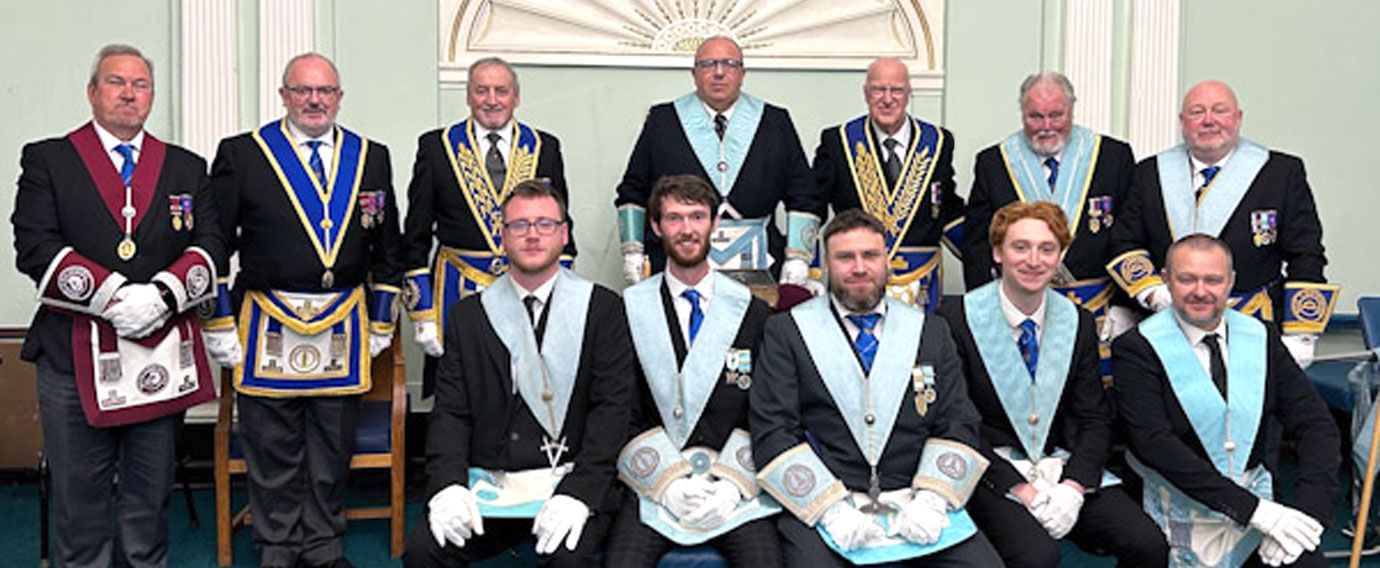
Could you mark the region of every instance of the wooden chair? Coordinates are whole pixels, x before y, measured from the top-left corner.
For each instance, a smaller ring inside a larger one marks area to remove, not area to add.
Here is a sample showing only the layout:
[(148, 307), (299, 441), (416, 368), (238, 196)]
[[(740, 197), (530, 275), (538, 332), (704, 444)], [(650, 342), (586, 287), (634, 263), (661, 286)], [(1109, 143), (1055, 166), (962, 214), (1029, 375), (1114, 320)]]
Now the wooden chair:
[[(390, 518), (390, 549), (393, 557), (401, 556), (404, 539), (405, 426), (407, 410), (405, 363), (398, 337), (394, 336), (393, 345), (372, 360), (372, 389), (363, 396), (356, 438), (356, 448), (350, 464), (351, 469), (390, 469), (389, 505), (385, 506), (346, 509), (347, 520)], [(230, 475), (246, 473), (247, 465), (237, 441), (234, 407), (233, 372), (223, 369), (218, 414), (214, 435), (217, 544), (218, 565), (229, 566), (233, 562), (232, 531), (253, 521), (247, 504), (232, 514)]]

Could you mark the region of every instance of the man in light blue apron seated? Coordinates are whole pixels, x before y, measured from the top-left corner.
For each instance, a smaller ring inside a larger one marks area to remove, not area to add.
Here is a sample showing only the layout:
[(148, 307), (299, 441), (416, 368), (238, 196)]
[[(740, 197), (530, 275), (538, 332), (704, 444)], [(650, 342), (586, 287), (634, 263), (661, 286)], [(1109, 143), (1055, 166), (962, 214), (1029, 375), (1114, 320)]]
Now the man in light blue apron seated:
[(707, 257), (720, 197), (707, 182), (693, 175), (666, 176), (657, 182), (648, 205), (653, 229), (666, 243), (667, 270), (625, 290), (624, 301), (640, 371), (632, 412), (633, 436), (619, 455), (619, 476), (630, 488), (610, 536), (605, 558), (607, 566), (651, 568), (673, 547), (709, 543), (735, 567), (767, 568), (782, 565), (775, 523), (769, 517), (781, 511), (779, 506), (757, 486), (748, 429), (748, 400), (762, 328), (772, 310), (744, 286), (710, 268)]
[(546, 566), (590, 566), (623, 497), (616, 476), (616, 456), (628, 437), (628, 415), (633, 383), (632, 347), (621, 299), (615, 293), (561, 268), (558, 260), (569, 239), (566, 206), (553, 186), (531, 179), (515, 185), (502, 204), (504, 248), (512, 269), (478, 294), (468, 296), (456, 304), (447, 320), (446, 345), (438, 366), (435, 405), (430, 415), (426, 446), (429, 501), (408, 540), (403, 563), (409, 567), (463, 566), (500, 554), (530, 535), (536, 535), (535, 553)]
[[(1167, 251), (1164, 272), (1173, 306), (1145, 320), (1114, 342), (1115, 393), (1132, 451), (1127, 461), (1144, 480), (1143, 508), (1160, 527), (1170, 544), (1170, 566), (1327, 566), (1327, 562), (1317, 544), (1330, 517), (1340, 457), (1338, 432), (1328, 410), (1273, 328), (1226, 306), (1235, 277), (1231, 252), (1223, 241), (1200, 233), (1177, 240)], [(1295, 440), (1298, 457), (1297, 480), (1288, 506), (1277, 500), (1285, 493), (1276, 487), (1274, 473), (1266, 468), (1280, 448), (1269, 443), (1269, 432), (1282, 428), (1285, 438)]]
[(1100, 379), (1097, 326), (1092, 315), (1050, 286), (1071, 237), (1063, 209), (1050, 201), (1015, 202), (995, 211), (989, 231), (991, 258), (1001, 267), (1000, 278), (947, 303), (939, 310), (950, 326), (968, 381), (968, 393), (983, 419), (981, 452), (991, 463), (967, 508), (1009, 567), (1056, 567), (1060, 556), (1058, 540), (1067, 538), (1085, 550), (1112, 553), (1120, 566), (1166, 566), (1168, 549), (1159, 530), (1120, 486), (1120, 480), (1104, 470), (1112, 434), (1113, 409)]
[(888, 260), (882, 223), (857, 208), (837, 214), (822, 231), (829, 291), (768, 320), (751, 390), (751, 428), (758, 483), (790, 513), (778, 516), (785, 565), (814, 567), (899, 562), (911, 565), (998, 567), (1002, 560), (963, 509), (989, 462), (977, 451), (979, 416), (968, 399), (960, 362), (945, 322), (885, 294)]

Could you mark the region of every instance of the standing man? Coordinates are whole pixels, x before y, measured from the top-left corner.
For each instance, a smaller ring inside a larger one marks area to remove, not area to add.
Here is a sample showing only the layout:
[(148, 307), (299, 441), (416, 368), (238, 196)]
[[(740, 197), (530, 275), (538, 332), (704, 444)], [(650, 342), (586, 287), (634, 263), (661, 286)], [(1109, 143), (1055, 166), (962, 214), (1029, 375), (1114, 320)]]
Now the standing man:
[[(520, 86), (514, 69), (505, 60), (492, 56), (474, 62), (469, 68), (467, 86), (470, 117), (446, 128), (429, 131), (419, 137), (405, 225), (407, 307), (415, 328), (415, 339), (427, 357), (424, 369), (424, 393), (429, 396), (434, 389), (435, 362), (443, 351), (446, 313), (456, 301), (489, 285), (509, 267), (502, 252), (500, 202), (517, 182), (537, 178), (550, 183), (564, 201), (569, 197), (558, 138), (515, 120), (513, 114), (520, 102)], [(562, 264), (568, 267), (576, 252), (573, 238), (563, 250)], [(433, 234), (441, 246), (432, 261)]]
[[(1110, 336), (1134, 324), (1129, 300), (1121, 297), (1106, 274), (1109, 240), (1129, 190), (1135, 162), (1129, 144), (1074, 124), (1075, 93), (1072, 84), (1062, 73), (1047, 71), (1028, 76), (1021, 84), (1019, 99), (1023, 129), (977, 154), (974, 182), (969, 195), (968, 225), (980, 228), (964, 236), (965, 285), (971, 291), (999, 277), (986, 230), (995, 211), (1012, 202), (1050, 201), (1059, 206), (1069, 221), (1068, 230), (1073, 238), (1054, 276), (1053, 290), (1072, 298), (1092, 314), (1098, 324), (1103, 380), (1110, 378)], [(1110, 305), (1114, 296), (1122, 298), (1115, 307)]]
[(554, 187), (531, 179), (514, 185), (502, 203), (502, 239), (512, 269), (481, 292), (460, 300), (447, 324), (445, 352), (438, 365), (436, 398), (427, 433), (428, 502), (423, 518), (409, 537), (404, 560), (407, 567), (463, 566), (497, 555), (529, 535), (536, 535), (536, 552), (546, 566), (595, 566), (597, 551), (623, 498), (616, 479), (616, 458), (627, 435), (633, 375), (631, 344), (622, 303), (616, 294), (559, 266), (558, 259), (569, 240), (566, 207)]
[(1158, 312), (1170, 304), (1170, 293), (1156, 269), (1166, 263), (1165, 249), (1176, 239), (1196, 232), (1215, 236), (1226, 243), (1239, 267), (1228, 306), (1260, 320), (1280, 324), (1284, 343), (1300, 366), (1306, 368), (1313, 359), (1316, 337), (1327, 327), (1340, 287), (1326, 284), (1322, 228), (1302, 161), (1294, 156), (1270, 150), (1238, 136), (1243, 113), (1231, 88), (1220, 81), (1208, 80), (1191, 87), (1184, 98), (1180, 114), (1184, 143), (1142, 161), (1136, 168), (1135, 185), (1110, 242), (1115, 258), (1106, 266), (1114, 279), (1145, 308)]
[(169, 497), (173, 486), (175, 441), (185, 408), (216, 398), (194, 307), (214, 299), (217, 264), (224, 264), (224, 250), (202, 157), (161, 141), (143, 129), (154, 97), (153, 64), (133, 46), (115, 44), (102, 47), (93, 62), (87, 92), (93, 119), (67, 135), (25, 145), (12, 220), (17, 268), (37, 283), (40, 305), (26, 335), (21, 358), (37, 364), (37, 388), (45, 454), (51, 469), (58, 567), (159, 566), (166, 565)]
[(968, 398), (960, 364), (945, 322), (886, 295), (887, 263), (885, 228), (874, 218), (855, 208), (838, 214), (824, 227), (823, 238), (829, 291), (768, 320), (751, 393), (751, 428), (758, 483), (792, 514), (778, 517), (785, 566), (840, 566), (850, 563), (904, 562), (909, 565), (996, 566), (1002, 562), (963, 508), (989, 461), (977, 452), (979, 417)]
[[(705, 39), (696, 52), (692, 70), (697, 92), (651, 107), (616, 193), (625, 278), (632, 284), (649, 274), (662, 271), (665, 261), (662, 242), (645, 221), (649, 193), (657, 180), (666, 175), (693, 174), (709, 181), (723, 198), (726, 215), (719, 223), (720, 233), (711, 242), (710, 264), (721, 269), (771, 269), (785, 283), (803, 285), (808, 277), (821, 205), (794, 126), (788, 112), (740, 91), (746, 70), (740, 47), (730, 38), (717, 36)], [(772, 219), (779, 204), (784, 204), (788, 218), (788, 234), (783, 238)], [(768, 246), (763, 250), (762, 234)]]
[[(1175, 242), (1166, 253), (1163, 272), (1174, 309), (1160, 311), (1115, 341), (1116, 397), (1133, 453), (1127, 460), (1145, 481), (1144, 508), (1169, 538), (1172, 566), (1238, 566), (1248, 561), (1253, 565), (1327, 566), (1327, 562), (1317, 544), (1330, 517), (1339, 459), (1339, 432), (1320, 398), (1273, 328), (1227, 307), (1235, 278), (1231, 250), (1223, 240), (1194, 233)], [(1298, 456), (1297, 479), (1289, 506), (1276, 501), (1282, 493), (1266, 466), (1272, 463), (1267, 433), (1282, 428), (1285, 436), (1295, 439)]]
[(823, 131), (812, 167), (816, 183), (822, 193), (821, 217), (827, 204), (836, 212), (858, 207), (883, 222), (890, 268), (887, 290), (893, 297), (932, 313), (942, 296), (941, 239), (945, 239), (957, 255), (960, 243), (949, 240), (962, 233), (963, 199), (954, 192), (953, 137), (948, 130), (910, 116), (907, 111), (911, 91), (908, 68), (896, 58), (878, 58), (869, 67), (863, 90), (869, 114)]
[(236, 333), (244, 346), (242, 361), (222, 360), (222, 365), (234, 365), (241, 428), (248, 465), (249, 495), (262, 566), (350, 566), (343, 556), (344, 502), (361, 394), (371, 389), (370, 360), (390, 344), (401, 269), (401, 247), (388, 150), (335, 122), (343, 95), (335, 65), (320, 54), (306, 53), (289, 60), (279, 90), (287, 116), (221, 142), (212, 169), (212, 181), (230, 248), (239, 252), (240, 268), (234, 296), (238, 299), (238, 320), (219, 333)]
[(1058, 540), (1067, 537), (1085, 550), (1106, 550), (1117, 556), (1118, 566), (1164, 567), (1168, 552), (1163, 535), (1120, 486), (1120, 481), (1104, 470), (1112, 434), (1113, 410), (1100, 378), (1096, 326), (1091, 314), (1049, 286), (1071, 237), (1063, 210), (1053, 202), (1012, 202), (993, 214), (989, 233), (993, 260), (1001, 268), (999, 280), (980, 287), (940, 309), (950, 326), (968, 381), (968, 391), (981, 416), (981, 452), (991, 462), (967, 509), (997, 549), (1007, 567), (1057, 567), (1060, 559)]
[(625, 498), (606, 551), (607, 566), (652, 568), (674, 545), (689, 546), (709, 541), (733, 566), (759, 568), (782, 566), (775, 522), (767, 518), (781, 508), (757, 486), (748, 430), (748, 400), (762, 327), (772, 310), (742, 285), (710, 268), (707, 259), (710, 238), (716, 225), (719, 196), (707, 182), (693, 174), (661, 177), (648, 203), (652, 229), (666, 244), (667, 270), (625, 290), (624, 302), (639, 364), (638, 396), (633, 407), (633, 438), (619, 455), (619, 475), (633, 490)]

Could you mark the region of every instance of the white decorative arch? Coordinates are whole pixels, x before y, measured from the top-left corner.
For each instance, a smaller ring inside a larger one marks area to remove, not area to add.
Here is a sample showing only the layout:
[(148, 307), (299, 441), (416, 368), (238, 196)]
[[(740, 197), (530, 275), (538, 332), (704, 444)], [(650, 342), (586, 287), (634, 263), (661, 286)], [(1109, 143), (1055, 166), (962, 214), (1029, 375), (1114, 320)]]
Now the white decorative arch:
[(514, 63), (566, 66), (688, 68), (690, 55), (704, 38), (722, 34), (737, 40), (751, 69), (863, 70), (876, 56), (898, 57), (910, 67), (912, 86), (918, 91), (938, 92), (943, 86), (943, 0), (606, 0), (439, 0), (439, 74), (442, 85), (456, 88), (466, 82), (465, 72), (471, 61), (495, 55)]

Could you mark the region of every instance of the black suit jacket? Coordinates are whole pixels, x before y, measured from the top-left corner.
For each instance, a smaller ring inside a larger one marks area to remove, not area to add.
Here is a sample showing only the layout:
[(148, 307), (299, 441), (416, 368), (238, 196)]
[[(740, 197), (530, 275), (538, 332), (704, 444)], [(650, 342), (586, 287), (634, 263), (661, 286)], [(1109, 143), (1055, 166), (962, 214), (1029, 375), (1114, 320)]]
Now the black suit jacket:
[[(206, 174), (206, 163), (200, 156), (169, 143), (154, 195), (132, 236), (138, 252), (130, 261), (119, 260), (115, 249), (124, 236), (123, 224), (112, 215), (70, 139), (62, 137), (25, 144), (21, 156), (21, 172), (11, 220), (15, 231), (16, 266), (37, 283), (41, 280), (50, 263), (64, 247), (70, 247), (97, 264), (126, 276), (132, 282), (146, 282), (184, 254), (187, 247), (197, 246), (207, 251), (223, 274), (227, 256), (221, 236), (214, 201)], [(71, 317), (41, 305), (30, 324), (22, 352), (23, 360), (36, 361), (43, 356), (59, 372), (72, 373)], [(168, 195), (192, 193), (195, 221), (191, 230), (173, 231)]]
[[(445, 353), (438, 362), (435, 405), (429, 419), (426, 447), (429, 496), (452, 484), (469, 486), (467, 470), (470, 466), (509, 471), (548, 467), (548, 461), (541, 448), (545, 431), (512, 385), (510, 354), (495, 332), (477, 294), (461, 300), (447, 320)], [(547, 355), (579, 357), (579, 368), (562, 431), (569, 449), (565, 459), (573, 460), (577, 467), (560, 482), (556, 492), (576, 498), (594, 510), (614, 511), (622, 494), (616, 491), (616, 458), (628, 436), (630, 406), (632, 398), (633, 356), (622, 300), (613, 292), (597, 284), (590, 300), (581, 353)]]
[[(1113, 412), (1100, 377), (1096, 324), (1088, 312), (1080, 308), (1072, 361), (1044, 451), (1052, 453), (1057, 446), (1072, 453), (1063, 471), (1064, 478), (1071, 478), (1090, 490), (1101, 484), (1102, 469), (1109, 453)], [(980, 451), (992, 462), (981, 481), (1000, 495), (1025, 480), (1010, 463), (996, 455), (992, 448), (1006, 446), (1021, 448), (1020, 436), (1014, 430), (995, 389), (966, 318), (966, 310), (961, 297), (954, 297), (942, 304), (939, 313), (947, 320), (967, 378), (968, 394), (982, 418)]]
[[(747, 155), (727, 199), (744, 218), (772, 217), (779, 202), (789, 211), (818, 212), (821, 206), (796, 130), (786, 109), (764, 103), (763, 114)], [(663, 175), (692, 174), (710, 181), (711, 173), (704, 171), (683, 130), (672, 102), (657, 104), (650, 109), (623, 176), (616, 190), (615, 206), (631, 203), (645, 208), (653, 186)], [(665, 257), (660, 238), (653, 233), (648, 222), (644, 228), (644, 245), (654, 273), (664, 269)], [(774, 273), (784, 257), (784, 238), (773, 222), (767, 228), (771, 253), (775, 259)]]
[[(1190, 497), (1226, 515), (1242, 525), (1248, 524), (1259, 500), (1252, 494), (1220, 474), (1213, 466), (1181, 406), (1156, 353), (1137, 328), (1120, 336), (1113, 344), (1115, 382), (1113, 387), (1130, 446), (1142, 463), (1154, 469)], [(1274, 330), (1268, 328), (1265, 396), (1263, 414), (1246, 469), (1265, 463), (1268, 468), (1275, 462), (1266, 452), (1278, 453), (1278, 446), (1269, 443), (1267, 434), (1282, 425), (1286, 437), (1297, 439), (1298, 471), (1291, 504), (1327, 526), (1332, 518), (1332, 499), (1336, 490), (1340, 440), (1336, 426), (1311, 383), (1293, 359)], [(1281, 495), (1282, 478), (1275, 472), (1276, 496)]]
[[(1092, 231), (1085, 201), (1083, 211), (1063, 262), (1075, 278), (1082, 279), (1107, 277), (1105, 265), (1115, 256), (1107, 250), (1115, 227), (1125, 222), (1125, 207), (1131, 196), (1131, 179), (1135, 164), (1130, 146), (1126, 142), (1103, 135), (1087, 198), (1111, 196), (1113, 224), (1109, 227), (1104, 216), (1097, 232)], [(966, 289), (972, 290), (996, 278), (989, 236), (991, 217), (1002, 207), (1019, 199), (1001, 155), (999, 143), (982, 150), (977, 156), (974, 168), (974, 182), (969, 194), (964, 237), (964, 273)]]

